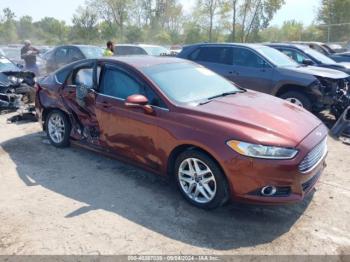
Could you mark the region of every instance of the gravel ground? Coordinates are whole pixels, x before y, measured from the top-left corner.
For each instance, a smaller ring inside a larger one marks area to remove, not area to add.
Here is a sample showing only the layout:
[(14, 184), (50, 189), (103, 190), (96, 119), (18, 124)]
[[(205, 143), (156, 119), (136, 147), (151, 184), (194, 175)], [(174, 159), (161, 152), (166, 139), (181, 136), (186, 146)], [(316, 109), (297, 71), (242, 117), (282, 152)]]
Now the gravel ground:
[(313, 195), (300, 204), (277, 207), (265, 207), (237, 204), (232, 204), (214, 211), (202, 211), (187, 204), (173, 186), (156, 176), (122, 163), (79, 148), (56, 149), (48, 144), (37, 123), (6, 124), (7, 115), (2, 115), (0, 122), (0, 255), (21, 254), (31, 255), (100, 254), (108, 255), (121, 254), (194, 254), (214, 254), (218, 255), (249, 254), (350, 254), (350, 147), (330, 138), (329, 147), (328, 166)]

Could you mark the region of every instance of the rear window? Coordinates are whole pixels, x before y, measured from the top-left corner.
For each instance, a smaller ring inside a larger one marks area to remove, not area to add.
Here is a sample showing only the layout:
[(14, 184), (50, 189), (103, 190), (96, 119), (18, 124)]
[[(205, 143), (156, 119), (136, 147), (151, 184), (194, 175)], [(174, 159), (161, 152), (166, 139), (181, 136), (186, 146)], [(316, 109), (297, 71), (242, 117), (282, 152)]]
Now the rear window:
[(133, 46), (116, 46), (116, 55), (124, 56), (127, 55), (147, 55), (146, 51), (139, 47)]

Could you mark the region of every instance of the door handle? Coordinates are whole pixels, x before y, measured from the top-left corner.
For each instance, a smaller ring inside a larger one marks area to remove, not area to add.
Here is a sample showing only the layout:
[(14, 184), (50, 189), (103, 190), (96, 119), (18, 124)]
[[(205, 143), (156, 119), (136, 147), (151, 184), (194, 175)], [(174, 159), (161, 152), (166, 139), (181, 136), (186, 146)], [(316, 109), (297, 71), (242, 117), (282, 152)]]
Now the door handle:
[(108, 109), (106, 108), (111, 108), (111, 106), (108, 102), (104, 101), (100, 104), (102, 104), (102, 107)]
[(232, 75), (237, 75), (238, 77), (239, 73), (236, 71), (229, 71), (229, 74)]

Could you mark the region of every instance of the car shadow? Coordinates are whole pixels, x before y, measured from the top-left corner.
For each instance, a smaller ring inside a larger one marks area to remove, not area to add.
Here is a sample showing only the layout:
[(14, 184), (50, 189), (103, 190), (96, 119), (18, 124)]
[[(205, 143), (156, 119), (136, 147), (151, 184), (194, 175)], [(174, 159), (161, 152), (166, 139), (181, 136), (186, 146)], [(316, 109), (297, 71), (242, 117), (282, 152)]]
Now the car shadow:
[(304, 213), (312, 198), (312, 194), (303, 202), (295, 205), (268, 207), (239, 204), (230, 204), (217, 210), (209, 211), (200, 210), (188, 204), (180, 195), (176, 188), (166, 180), (158, 176), (147, 173), (137, 168), (83, 149), (73, 147), (65, 149), (57, 149), (46, 143), (44, 133), (36, 133), (4, 142), (0, 145), (9, 155), (16, 166), (18, 175), (28, 188), (39, 186), (61, 195), (83, 203), (81, 207), (66, 214), (65, 218), (70, 219), (95, 210), (103, 210), (114, 213), (137, 224), (174, 240), (198, 247), (220, 250), (225, 250), (243, 247), (251, 247), (270, 242), (286, 233)]

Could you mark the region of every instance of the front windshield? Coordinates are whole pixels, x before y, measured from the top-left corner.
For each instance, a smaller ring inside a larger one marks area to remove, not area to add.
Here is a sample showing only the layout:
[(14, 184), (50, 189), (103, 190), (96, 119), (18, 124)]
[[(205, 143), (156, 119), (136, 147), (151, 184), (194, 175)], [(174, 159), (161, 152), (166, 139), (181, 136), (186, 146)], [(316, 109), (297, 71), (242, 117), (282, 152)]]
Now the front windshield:
[(256, 50), (265, 57), (272, 63), (276, 66), (279, 67), (297, 67), (298, 65), (297, 63), (286, 55), (279, 51), (273, 48), (267, 47), (261, 47)]
[(87, 59), (91, 59), (100, 58), (103, 56), (103, 49), (98, 47), (88, 46), (82, 46), (84, 47), (80, 47), (80, 49), (83, 53)]
[(161, 90), (172, 100), (179, 103), (199, 102), (224, 93), (239, 92), (240, 90), (227, 80), (213, 72), (199, 65), (187, 63), (177, 63), (173, 64), (163, 64), (143, 69), (143, 72), (158, 85)]
[(154, 56), (160, 56), (166, 54), (170, 53), (169, 52), (166, 48), (159, 46), (154, 46), (150, 47), (146, 46), (141, 47), (144, 49), (145, 49), (148, 54)]
[(330, 58), (319, 52), (313, 49), (309, 48), (308, 48), (303, 51), (318, 61), (324, 64), (335, 64), (336, 62)]
[(0, 58), (0, 72), (9, 71), (17, 71), (19, 70), (11, 61), (6, 58)]

